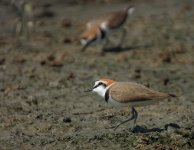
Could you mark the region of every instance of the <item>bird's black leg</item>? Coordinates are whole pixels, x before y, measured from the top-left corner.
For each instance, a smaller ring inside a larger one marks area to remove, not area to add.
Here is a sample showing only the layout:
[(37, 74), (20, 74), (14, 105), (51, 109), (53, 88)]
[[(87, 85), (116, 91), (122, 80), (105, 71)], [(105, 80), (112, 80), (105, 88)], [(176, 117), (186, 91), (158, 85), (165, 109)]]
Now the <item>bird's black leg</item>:
[(132, 110), (134, 114), (134, 121), (133, 128), (131, 130), (133, 131), (136, 125), (136, 121), (138, 117), (138, 112), (134, 109), (136, 108), (132, 107)]
[(122, 28), (122, 33), (120, 42), (117, 46), (117, 47), (121, 47), (125, 39), (127, 33), (127, 29), (126, 28)]
[(105, 40), (103, 44), (102, 45), (102, 51), (106, 50), (106, 49), (111, 42), (109, 37), (107, 36), (106, 38), (105, 36)]
[(114, 126), (110, 128), (114, 128), (114, 130), (115, 130), (121, 125), (134, 119), (134, 124), (133, 129), (135, 126), (136, 120), (138, 116), (138, 114), (134, 107), (133, 106), (131, 110), (132, 110), (131, 116), (126, 120), (122, 122), (115, 126)]

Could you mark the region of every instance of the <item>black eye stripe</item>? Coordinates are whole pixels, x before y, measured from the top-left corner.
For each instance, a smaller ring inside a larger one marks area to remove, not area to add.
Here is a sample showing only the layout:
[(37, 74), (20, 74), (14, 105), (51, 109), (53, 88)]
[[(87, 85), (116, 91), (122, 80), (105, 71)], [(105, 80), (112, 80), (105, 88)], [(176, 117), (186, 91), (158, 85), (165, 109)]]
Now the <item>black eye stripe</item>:
[(101, 85), (105, 86), (107, 85), (101, 82), (99, 82), (98, 86)]
[(92, 88), (96, 88), (101, 85), (105, 87), (107, 86), (105, 85), (107, 84), (100, 82), (95, 86)]
[(102, 83), (100, 84), (103, 85), (105, 88), (106, 86), (106, 84)]

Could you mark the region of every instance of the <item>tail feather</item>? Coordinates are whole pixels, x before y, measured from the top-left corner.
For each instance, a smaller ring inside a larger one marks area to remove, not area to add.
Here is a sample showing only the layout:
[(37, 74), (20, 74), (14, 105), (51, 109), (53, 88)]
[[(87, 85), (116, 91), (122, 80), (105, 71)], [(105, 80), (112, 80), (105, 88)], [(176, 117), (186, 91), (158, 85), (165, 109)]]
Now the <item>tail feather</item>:
[(174, 94), (168, 93), (159, 92), (155, 92), (157, 93), (151, 93), (153, 94), (153, 98), (164, 99), (162, 98), (175, 97), (173, 98), (178, 97)]
[(126, 10), (128, 14), (129, 15), (130, 15), (134, 12), (135, 8), (131, 5), (129, 5), (126, 9)]

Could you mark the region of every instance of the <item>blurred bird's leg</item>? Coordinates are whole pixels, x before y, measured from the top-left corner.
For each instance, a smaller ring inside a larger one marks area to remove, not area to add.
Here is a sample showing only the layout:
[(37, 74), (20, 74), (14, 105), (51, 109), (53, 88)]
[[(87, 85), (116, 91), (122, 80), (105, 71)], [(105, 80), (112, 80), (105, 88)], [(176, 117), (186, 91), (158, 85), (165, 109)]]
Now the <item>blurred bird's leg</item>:
[(33, 9), (33, 5), (31, 1), (29, 0), (27, 1), (26, 2), (24, 6), (24, 14), (23, 18), (26, 29), (26, 34), (28, 38), (30, 38), (32, 33), (33, 33), (35, 27), (34, 24), (34, 18)]
[(17, 36), (22, 34), (23, 24), (21, 23), (21, 19), (17, 19), (15, 26), (14, 33), (14, 34), (18, 35)]
[(123, 27), (125, 28), (122, 28), (122, 33), (120, 41), (118, 45), (117, 46), (117, 47), (121, 47), (126, 37), (128, 31), (127, 28)]
[(31, 36), (32, 31), (33, 33), (34, 25), (34, 21), (33, 6), (31, 0), (21, 0), (15, 1), (17, 0), (12, 0), (11, 4), (13, 7), (13, 8), (18, 16), (18, 18), (16, 22), (15, 31), (16, 35), (20, 35), (19, 36), (23, 35), (28, 38), (28, 37)]
[(107, 47), (110, 43), (110, 41), (109, 37), (106, 37), (104, 43), (103, 41), (102, 48), (101, 47), (102, 51), (106, 50)]
[(110, 38), (110, 36), (107, 36), (105, 39), (105, 41), (102, 46), (102, 50), (106, 50), (110, 45), (115, 45), (115, 43), (116, 43), (114, 39)]
[(27, 23), (27, 31), (28, 33), (27, 34), (30, 39), (31, 37), (33, 32), (34, 34), (35, 30), (35, 25), (33, 20), (29, 21)]

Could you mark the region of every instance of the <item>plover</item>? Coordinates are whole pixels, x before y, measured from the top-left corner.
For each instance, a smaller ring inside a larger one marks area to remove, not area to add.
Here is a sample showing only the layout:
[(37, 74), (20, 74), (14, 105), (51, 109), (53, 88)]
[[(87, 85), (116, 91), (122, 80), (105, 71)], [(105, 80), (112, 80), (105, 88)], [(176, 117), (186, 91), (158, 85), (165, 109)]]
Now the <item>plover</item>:
[(96, 81), (94, 85), (91, 89), (90, 89), (85, 92), (94, 92), (98, 94), (104, 98), (107, 103), (111, 103), (117, 106), (131, 106), (131, 116), (126, 120), (113, 127), (116, 129), (121, 125), (129, 121), (134, 120), (133, 128), (132, 129), (134, 128), (136, 124), (136, 120), (138, 116), (138, 112), (136, 111), (134, 107), (136, 106), (140, 106), (156, 102), (159, 102), (160, 99), (163, 99), (171, 97), (177, 97), (175, 96), (177, 95), (160, 92), (149, 88), (143, 85), (137, 83), (129, 82), (118, 82), (108, 79), (101, 79), (97, 81)]
[[(109, 33), (114, 30), (121, 28), (122, 26), (126, 21), (128, 16), (132, 14), (134, 10), (134, 7), (131, 5), (129, 5), (126, 9), (118, 11), (110, 12), (94, 19), (93, 19), (86, 24), (86, 29), (81, 36), (81, 40), (80, 40), (83, 47), (81, 51), (85, 51), (88, 46), (93, 43), (97, 43), (101, 41), (106, 37), (106, 38), (109, 43), (110, 39), (108, 37)], [(123, 27), (123, 32), (119, 46), (121, 45), (123, 41), (126, 34), (126, 31)], [(94, 38), (91, 38), (92, 37)]]

